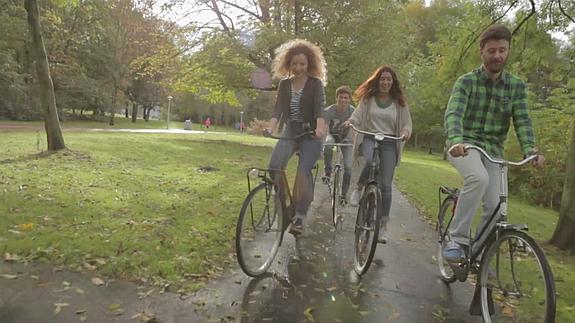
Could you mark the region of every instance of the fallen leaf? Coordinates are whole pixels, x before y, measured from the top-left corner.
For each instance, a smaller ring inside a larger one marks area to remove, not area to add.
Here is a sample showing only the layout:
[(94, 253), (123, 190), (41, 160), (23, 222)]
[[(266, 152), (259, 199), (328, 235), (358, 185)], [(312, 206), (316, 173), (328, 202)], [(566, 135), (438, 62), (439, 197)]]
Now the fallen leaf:
[(15, 262), (19, 260), (21, 258), (18, 255), (9, 253), (5, 253), (4, 256), (4, 261), (9, 262)]
[(309, 307), (304, 311), (304, 315), (309, 321), (313, 322), (315, 321), (312, 313), (314, 309), (314, 307)]
[(94, 285), (101, 286), (105, 284), (104, 280), (101, 280), (103, 279), (97, 277), (93, 277), (91, 280), (91, 281)]
[(81, 289), (77, 287), (75, 287), (75, 291), (79, 294), (84, 294), (84, 291)]
[(34, 225), (34, 223), (24, 223), (19, 225), (18, 224), (18, 229), (22, 230), (23, 231), (29, 231), (33, 229)]
[(84, 268), (86, 268), (88, 270), (93, 271), (97, 269), (97, 267), (93, 265), (89, 264), (91, 263), (84, 262), (86, 263), (83, 263)]
[(15, 279), (21, 276), (19, 275), (5, 274), (1, 274), (3, 275), (0, 275), (0, 277), (7, 279)]
[(395, 310), (394, 312), (389, 315), (388, 320), (394, 320), (400, 317), (400, 312), (399, 312)]
[(108, 306), (109, 314), (118, 316), (124, 314), (125, 310), (123, 308), (122, 309), (120, 304), (113, 303)]
[(60, 313), (62, 308), (65, 307), (69, 306), (71, 304), (65, 303), (54, 303), (55, 308), (54, 311), (54, 315), (56, 315)]

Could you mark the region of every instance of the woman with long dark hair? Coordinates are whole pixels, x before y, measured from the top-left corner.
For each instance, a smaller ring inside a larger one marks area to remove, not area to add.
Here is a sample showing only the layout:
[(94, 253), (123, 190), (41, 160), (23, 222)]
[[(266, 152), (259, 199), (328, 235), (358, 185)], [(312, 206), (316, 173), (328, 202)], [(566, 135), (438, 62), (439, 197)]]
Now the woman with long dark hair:
[[(412, 127), (412, 123), (410, 113), (396, 72), (390, 66), (382, 65), (365, 81), (358, 87), (354, 94), (359, 103), (353, 114), (346, 122), (352, 124), (362, 130), (375, 133), (380, 133), (397, 137), (402, 137), (404, 141), (410, 138)], [(378, 172), (378, 182), (382, 195), (382, 203), (384, 211), (379, 239), (383, 243), (387, 242), (387, 224), (391, 205), (392, 193), (391, 187), (395, 168), (399, 162), (403, 146), (403, 142), (394, 141), (385, 139), (382, 144), (380, 159), (380, 168)], [(369, 136), (358, 136), (355, 143), (361, 143), (361, 151), (365, 161), (365, 165), (359, 178), (357, 185), (350, 198), (350, 205), (357, 205), (360, 197), (369, 175), (369, 165), (371, 164), (375, 139)]]

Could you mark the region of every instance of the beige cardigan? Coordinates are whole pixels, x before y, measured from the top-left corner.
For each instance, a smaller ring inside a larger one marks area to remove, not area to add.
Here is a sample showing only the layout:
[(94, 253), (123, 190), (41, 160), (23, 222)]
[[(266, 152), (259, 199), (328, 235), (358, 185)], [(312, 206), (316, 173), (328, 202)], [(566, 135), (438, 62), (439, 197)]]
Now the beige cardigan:
[[(375, 129), (366, 129), (366, 125), (371, 118), (369, 112), (372, 109), (379, 109), (374, 97), (366, 99), (361, 99), (358, 106), (350, 118), (350, 121), (361, 130), (368, 131), (372, 131)], [(401, 107), (395, 100), (389, 108), (396, 109), (396, 116), (397, 116), (395, 133), (398, 138), (402, 130), (406, 130), (408, 133), (408, 139), (412, 132), (412, 122), (408, 106)], [(354, 139), (354, 156), (356, 157), (360, 154), (359, 149), (359, 145), (363, 139), (363, 135), (357, 133)], [(401, 154), (404, 145), (404, 141), (397, 141), (397, 150), (398, 152), (396, 165), (400, 164)]]

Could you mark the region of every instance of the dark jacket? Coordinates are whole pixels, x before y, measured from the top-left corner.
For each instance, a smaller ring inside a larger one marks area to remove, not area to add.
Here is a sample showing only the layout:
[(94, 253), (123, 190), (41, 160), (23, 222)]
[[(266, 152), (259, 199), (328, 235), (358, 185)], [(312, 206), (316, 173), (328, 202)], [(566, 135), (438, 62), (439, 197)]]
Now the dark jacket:
[[(323, 116), (323, 109), (325, 97), (323, 85), (320, 79), (310, 76), (309, 76), (304, 86), (300, 101), (301, 112), (303, 116), (304, 122), (309, 123), (312, 129), (316, 129), (316, 119)], [(291, 99), (291, 78), (287, 78), (280, 81), (274, 111), (271, 117), (279, 119), (279, 129), (281, 130), (288, 119)]]

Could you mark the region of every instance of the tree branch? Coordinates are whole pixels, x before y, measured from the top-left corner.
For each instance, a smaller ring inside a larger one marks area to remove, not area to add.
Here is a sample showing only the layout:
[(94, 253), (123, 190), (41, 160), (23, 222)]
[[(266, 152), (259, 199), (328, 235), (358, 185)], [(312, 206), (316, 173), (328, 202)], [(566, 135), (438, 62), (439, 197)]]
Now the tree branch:
[(462, 66), (461, 65), (463, 59), (466, 55), (471, 46), (476, 43), (477, 39), (480, 37), (481, 33), (476, 32), (481, 31), (490, 26), (496, 23), (506, 16), (509, 11), (516, 5), (519, 0), (515, 0), (507, 9), (503, 14), (493, 20), (492, 20), (490, 24), (484, 27), (481, 27), (475, 30), (468, 38), (468, 41), (474, 35), (473, 39), (472, 39), (468, 44), (466, 40), (467, 45), (466, 46), (462, 52), (458, 60), (458, 66)]
[(230, 35), (231, 35), (231, 31), (229, 27), (227, 25), (223, 18), (223, 15), (219, 8), (217, 3), (215, 0), (211, 0), (212, 6), (212, 11), (216, 14), (221, 25), (224, 31)]
[(562, 6), (561, 1), (562, 0), (557, 0), (559, 7), (560, 10), (562, 14), (566, 17), (573, 23), (575, 23), (575, 21), (573, 17), (572, 17), (568, 14), (566, 12)]
[(261, 21), (263, 21), (262, 16), (249, 10), (243, 7), (229, 1), (222, 0), (218, 0), (221, 2), (235, 8), (248, 14), (256, 18)]
[(531, 12), (525, 17), (522, 20), (517, 27), (513, 30), (512, 35), (515, 35), (526, 21), (535, 14), (536, 11), (535, 6), (534, 0), (529, 0), (531, 4)]

